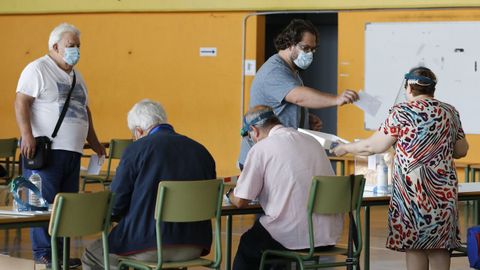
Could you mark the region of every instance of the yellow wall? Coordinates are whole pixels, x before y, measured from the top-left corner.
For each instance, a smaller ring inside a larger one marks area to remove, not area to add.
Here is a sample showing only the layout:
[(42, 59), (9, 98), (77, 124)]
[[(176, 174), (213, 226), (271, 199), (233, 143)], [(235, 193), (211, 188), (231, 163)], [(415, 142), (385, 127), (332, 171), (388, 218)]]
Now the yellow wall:
[[(26, 64), (46, 53), (49, 33), (54, 26), (65, 21), (75, 24), (81, 31), (81, 59), (77, 67), (85, 78), (89, 91), (90, 105), (97, 133), (101, 141), (107, 141), (111, 138), (126, 138), (131, 136), (126, 125), (126, 114), (134, 103), (144, 98), (159, 100), (165, 107), (169, 120), (179, 132), (198, 140), (208, 148), (216, 160), (218, 175), (230, 175), (238, 172), (235, 163), (239, 147), (240, 111), (242, 22), (246, 13), (168, 13), (41, 15), (20, 15), (0, 16), (0, 35), (2, 39), (0, 46), (0, 72), (1, 92), (0, 105), (1, 137), (19, 136), (15, 122), (13, 104), (18, 77)], [(250, 18), (247, 58), (255, 58), (257, 22), (256, 18)], [(199, 47), (217, 47), (218, 57), (199, 57)], [(250, 80), (246, 80), (248, 90)]]
[[(364, 85), (364, 68), (365, 64), (364, 51), (364, 34), (365, 24), (371, 22), (400, 22), (433, 21), (480, 21), (480, 9), (449, 9), (451, 10), (383, 11), (345, 12), (339, 13), (339, 31), (338, 88), (343, 89), (347, 88), (354, 89), (363, 89)], [(356, 106), (344, 106), (339, 109), (338, 118), (338, 132), (340, 136), (350, 140), (357, 138), (365, 138), (372, 133), (364, 130), (363, 126), (364, 120), (364, 115)], [(480, 163), (480, 135), (466, 135), (470, 145), (470, 150), (466, 158), (461, 161)]]
[(176, 11), (240, 11), (249, 10), (268, 11), (277, 10), (281, 11), (286, 10), (334, 10), (357, 9), (394, 8), (429, 8), (452, 7), (465, 7), (480, 6), (478, 0), (458, 0), (454, 1), (448, 0), (361, 0), (325, 1), (313, 0), (296, 0), (294, 1), (284, 0), (197, 0), (95, 0), (3, 0), (0, 3), (0, 13), (10, 14), (27, 13), (51, 13), (106, 12), (137, 12)]

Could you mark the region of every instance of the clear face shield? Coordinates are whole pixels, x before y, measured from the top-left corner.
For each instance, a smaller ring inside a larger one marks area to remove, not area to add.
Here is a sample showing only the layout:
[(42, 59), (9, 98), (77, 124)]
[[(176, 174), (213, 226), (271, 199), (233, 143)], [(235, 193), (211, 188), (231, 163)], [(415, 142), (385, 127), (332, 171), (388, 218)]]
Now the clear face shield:
[(407, 102), (406, 90), (408, 82), (408, 80), (404, 78), (398, 90), (394, 104), (394, 105), (398, 105), (396, 104)]
[(247, 144), (251, 147), (253, 147), (253, 146), (255, 143), (252, 138), (250, 134), (250, 132), (248, 132), (248, 135), (244, 137), (246, 140)]

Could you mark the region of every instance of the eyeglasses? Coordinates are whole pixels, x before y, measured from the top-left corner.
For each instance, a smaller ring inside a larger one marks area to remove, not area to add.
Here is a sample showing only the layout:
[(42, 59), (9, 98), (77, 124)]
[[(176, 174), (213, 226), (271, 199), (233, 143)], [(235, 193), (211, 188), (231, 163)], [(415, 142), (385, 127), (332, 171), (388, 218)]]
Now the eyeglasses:
[(316, 47), (313, 47), (313, 48), (307, 45), (302, 44), (298, 43), (295, 45), (301, 50), (307, 53), (310, 52), (315, 53), (316, 51)]

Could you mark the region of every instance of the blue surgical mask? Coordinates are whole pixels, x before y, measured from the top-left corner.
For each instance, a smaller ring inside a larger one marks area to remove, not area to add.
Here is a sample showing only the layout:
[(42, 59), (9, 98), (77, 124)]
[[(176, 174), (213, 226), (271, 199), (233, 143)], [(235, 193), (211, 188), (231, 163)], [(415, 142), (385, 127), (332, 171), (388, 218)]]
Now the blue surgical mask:
[(78, 47), (67, 47), (66, 49), (65, 47), (64, 55), (63, 59), (68, 65), (73, 66), (78, 63), (80, 56), (80, 52)]
[(299, 50), (300, 52), (297, 57), (297, 58), (293, 60), (296, 66), (304, 70), (308, 68), (312, 62), (313, 60), (313, 52), (311, 52), (305, 53), (304, 51), (300, 50)]

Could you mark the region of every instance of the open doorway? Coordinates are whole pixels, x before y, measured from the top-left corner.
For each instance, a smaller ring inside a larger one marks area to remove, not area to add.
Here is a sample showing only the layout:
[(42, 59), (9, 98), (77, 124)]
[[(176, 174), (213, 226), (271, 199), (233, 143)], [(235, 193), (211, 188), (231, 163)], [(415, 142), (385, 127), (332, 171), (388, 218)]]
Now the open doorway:
[[(338, 14), (334, 12), (330, 13), (318, 13), (273, 14), (265, 16), (265, 61), (276, 52), (273, 41), (277, 35), (292, 19), (296, 18), (310, 20), (317, 28), (319, 32), (319, 41), (313, 62), (308, 69), (300, 73), (305, 85), (322, 91), (328, 93), (337, 94), (338, 46)], [(323, 129), (320, 131), (333, 134), (337, 134), (337, 107), (317, 110), (309, 110), (321, 118), (323, 122)]]

